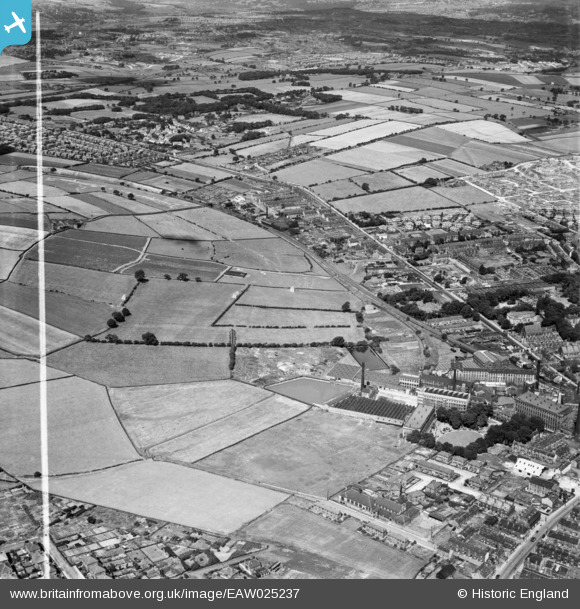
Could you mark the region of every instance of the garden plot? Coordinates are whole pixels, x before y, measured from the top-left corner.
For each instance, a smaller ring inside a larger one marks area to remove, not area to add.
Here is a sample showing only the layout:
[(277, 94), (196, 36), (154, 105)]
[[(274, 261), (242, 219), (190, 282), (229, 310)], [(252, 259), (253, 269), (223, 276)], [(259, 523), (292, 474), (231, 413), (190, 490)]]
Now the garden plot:
[(187, 221), (180, 217), (175, 213), (165, 213), (159, 214), (140, 216), (139, 220), (160, 235), (165, 239), (174, 240), (182, 240), (203, 241), (216, 240), (222, 238), (213, 231), (209, 231), (202, 227)]
[(400, 430), (393, 426), (370, 423), (317, 409), (312, 409), (299, 416), (202, 460), (197, 466), (205, 470), (247, 480), (253, 480), (293, 491), (314, 494), (326, 499), (328, 493), (336, 493), (347, 485), (361, 480), (413, 450), (408, 443), (397, 444), (397, 437)]
[[(87, 301), (68, 295), (45, 291), (46, 313), (46, 322), (51, 326), (78, 336), (82, 336), (99, 332), (106, 328), (106, 321), (111, 312), (111, 308), (106, 304)], [(39, 320), (38, 288), (20, 285), (10, 282), (1, 282), (0, 287), (0, 305)]]
[(126, 216), (121, 217), (107, 217), (92, 221), (84, 225), (80, 230), (88, 230), (94, 232), (98, 232), (139, 236), (143, 237), (152, 238), (161, 236), (136, 217)]
[[(46, 289), (80, 298), (84, 300), (105, 303), (117, 307), (121, 306), (124, 300), (130, 293), (136, 283), (134, 277), (129, 277), (59, 264), (45, 263), (44, 268)], [(39, 279), (38, 262), (30, 260), (23, 260), (12, 277), (12, 281), (37, 288)]]
[[(53, 379), (47, 383), (48, 443), (48, 464), (50, 476), (91, 471), (110, 467), (139, 459), (138, 455), (122, 428), (112, 408), (105, 388), (78, 378)], [(41, 470), (39, 405), (40, 391), (38, 383), (0, 390), (0, 462), (2, 467), (14, 474), (30, 476)]]
[(451, 124), (441, 125), (441, 129), (490, 143), (517, 143), (530, 141), (528, 139), (515, 133), (508, 128), (495, 122), (483, 120), (470, 121)]
[(214, 260), (227, 265), (238, 265), (249, 268), (269, 271), (292, 272), (307, 272), (311, 270), (311, 266), (305, 255), (301, 251), (282, 239), (276, 238), (258, 239), (234, 241), (220, 241), (214, 242), (215, 251)]
[(378, 172), (373, 174), (369, 174), (362, 176), (353, 178), (353, 182), (354, 182), (361, 186), (365, 183), (368, 184), (370, 193), (380, 192), (412, 186), (412, 182), (409, 181), (392, 172)]
[(69, 348), (58, 351), (49, 356), (49, 365), (95, 382), (112, 387), (140, 386), (210, 380), (229, 379), (229, 347), (189, 347), (155, 346), (81, 342)]
[(183, 434), (163, 444), (157, 445), (150, 452), (159, 458), (167, 458), (174, 462), (193, 463), (228, 447), (238, 443), (265, 430), (297, 416), (307, 410), (308, 406), (294, 400), (280, 396), (271, 396), (259, 402), (188, 433)]
[(312, 289), (323, 291), (343, 291), (344, 287), (330, 277), (317, 275), (299, 274), (259, 271), (240, 267), (233, 267), (219, 278), (219, 282), (223, 283), (246, 284), (260, 286), (281, 288)]
[(443, 155), (429, 153), (418, 149), (400, 145), (389, 142), (383, 141), (369, 144), (365, 146), (351, 150), (342, 151), (331, 155), (327, 157), (329, 160), (352, 167), (368, 170), (373, 170), (378, 171), (392, 169), (405, 165), (413, 164), (423, 159), (427, 161), (437, 159)]
[(322, 159), (317, 159), (296, 165), (279, 171), (274, 174), (282, 181), (307, 186), (335, 181), (365, 174), (364, 170), (351, 169)]
[(303, 327), (326, 326), (336, 327), (341, 325), (349, 328), (357, 325), (353, 314), (349, 313), (305, 310), (297, 310), (266, 308), (261, 308), (250, 306), (236, 306), (230, 308), (219, 320), (215, 325), (222, 326), (235, 326), (265, 328)]
[(312, 191), (322, 198), (328, 201), (339, 199), (350, 196), (364, 195), (365, 191), (359, 186), (349, 180), (341, 180), (319, 185), (311, 187)]
[(146, 461), (121, 466), (94, 473), (51, 480), (51, 490), (53, 494), (142, 516), (224, 535), (229, 535), (286, 499), (289, 495), (187, 467), (156, 461)]
[[(13, 387), (13, 386), (26, 385), (40, 382), (40, 365), (36, 362), (25, 359), (8, 359), (2, 358), (0, 361), (0, 388)], [(69, 376), (68, 373), (46, 367), (46, 376), (47, 380)]]
[[(40, 322), (33, 318), (8, 308), (0, 306), (0, 326), (2, 330), (0, 337), (0, 348), (16, 354), (27, 355), (39, 355), (39, 334)], [(45, 324), (47, 351), (52, 351), (79, 340), (77, 336), (49, 325)]]
[(270, 233), (259, 227), (222, 212), (206, 207), (199, 207), (194, 209), (177, 212), (175, 214), (183, 219), (204, 229), (213, 234), (226, 239), (234, 239), (238, 240), (268, 238), (270, 237)]
[(152, 331), (160, 341), (196, 341), (196, 327), (207, 327), (217, 320), (228, 307), (234, 303), (241, 292), (240, 287), (226, 284), (173, 281), (169, 283), (164, 280), (151, 280), (138, 289), (130, 302), (131, 315), (114, 330), (122, 338), (139, 339), (144, 332)]
[(316, 309), (341, 311), (345, 302), (349, 302), (353, 310), (360, 308), (361, 302), (345, 291), (331, 292), (312, 289), (283, 289), (271, 287), (264, 287), (252, 286), (238, 299), (237, 304), (242, 305), (295, 309)]
[(218, 381), (139, 387), (115, 388), (110, 390), (110, 396), (114, 407), (127, 432), (140, 449), (145, 449), (165, 442), (199, 428), (204, 427), (271, 397), (271, 392), (236, 381), (224, 380)]
[(17, 263), (18, 263), (20, 256), (21, 255), (19, 251), (14, 251), (10, 250), (0, 249), (0, 280), (7, 279)]
[(459, 207), (457, 204), (443, 197), (429, 189), (418, 186), (390, 191), (386, 193), (373, 194), (362, 197), (357, 197), (333, 202), (333, 206), (344, 213), (351, 212), (365, 211), (373, 213), (388, 212), (396, 212), (403, 213), (422, 210)]
[(38, 230), (27, 228), (3, 225), (0, 228), (0, 248), (5, 249), (22, 251), (27, 249), (35, 243), (46, 236), (46, 232), (39, 233)]
[(372, 126), (353, 131), (322, 140), (318, 142), (313, 142), (312, 146), (333, 150), (339, 150), (353, 146), (357, 146), (381, 138), (417, 129), (418, 125), (397, 121), (388, 121), (390, 122), (376, 124)]

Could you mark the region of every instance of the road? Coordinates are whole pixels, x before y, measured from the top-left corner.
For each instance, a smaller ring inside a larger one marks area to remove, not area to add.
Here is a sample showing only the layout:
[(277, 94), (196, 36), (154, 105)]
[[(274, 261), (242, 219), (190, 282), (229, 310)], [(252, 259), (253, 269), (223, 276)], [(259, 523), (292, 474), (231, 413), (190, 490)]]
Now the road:
[(580, 501), (580, 495), (550, 514), (545, 523), (538, 528), (534, 530), (533, 535), (537, 541), (526, 540), (521, 543), (508, 558), (504, 564), (498, 571), (499, 579), (509, 579), (513, 573), (525, 558), (534, 548), (541, 538), (546, 533), (555, 525), (557, 521), (568, 514)]

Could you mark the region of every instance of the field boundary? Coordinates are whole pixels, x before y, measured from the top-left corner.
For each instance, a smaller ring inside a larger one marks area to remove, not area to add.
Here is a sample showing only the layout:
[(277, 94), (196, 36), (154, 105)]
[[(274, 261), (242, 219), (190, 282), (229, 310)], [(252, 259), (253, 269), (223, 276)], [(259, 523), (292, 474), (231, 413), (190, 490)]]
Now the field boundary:
[(210, 325), (210, 327), (228, 327), (226, 326), (219, 326), (218, 323), (221, 318), (235, 305), (241, 296), (247, 292), (250, 286), (246, 284), (239, 294), (226, 308)]

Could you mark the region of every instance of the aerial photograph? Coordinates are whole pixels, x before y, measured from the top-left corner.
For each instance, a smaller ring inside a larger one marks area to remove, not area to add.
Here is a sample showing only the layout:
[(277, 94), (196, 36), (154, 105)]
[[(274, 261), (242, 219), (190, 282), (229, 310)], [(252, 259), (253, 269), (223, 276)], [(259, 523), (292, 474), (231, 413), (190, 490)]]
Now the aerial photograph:
[(2, 3), (2, 42), (31, 33), (30, 42), (7, 45), (0, 54), (0, 580), (62, 579), (283, 580), (286, 587), (299, 580), (544, 580), (580, 580), (580, 7), (575, 0), (32, 0), (32, 19)]

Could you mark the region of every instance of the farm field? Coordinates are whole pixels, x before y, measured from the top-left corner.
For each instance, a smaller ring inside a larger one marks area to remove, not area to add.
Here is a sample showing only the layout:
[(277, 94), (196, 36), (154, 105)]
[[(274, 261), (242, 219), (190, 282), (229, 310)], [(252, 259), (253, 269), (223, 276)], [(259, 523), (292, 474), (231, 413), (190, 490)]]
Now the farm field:
[(451, 159), (443, 159), (429, 163), (424, 166), (446, 173), (453, 177), (460, 177), (479, 173), (481, 172), (472, 166), (461, 163)]
[(353, 178), (353, 182), (359, 185), (366, 183), (368, 184), (370, 193), (390, 190), (412, 186), (412, 182), (405, 179), (394, 173), (386, 171), (388, 172), (379, 172), (358, 177)]
[(482, 120), (476, 120), (463, 123), (458, 123), (441, 125), (441, 129), (490, 143), (517, 143), (530, 141), (528, 139), (515, 133), (508, 128), (504, 126), (494, 122)]
[(345, 179), (360, 175), (365, 173), (365, 169), (355, 169), (349, 168), (321, 159), (314, 160), (301, 163), (274, 173), (280, 181), (294, 183), (303, 186), (310, 186), (330, 181)]
[(261, 401), (268, 399), (272, 394), (262, 389), (230, 380), (138, 387), (114, 388), (110, 390), (110, 397), (116, 411), (125, 428), (136, 445), (141, 449), (157, 445), (194, 430), (201, 428)]
[(353, 299), (351, 294), (345, 291), (330, 292), (311, 289), (302, 290), (298, 289), (290, 290), (286, 289), (251, 286), (238, 300), (237, 305), (251, 305), (263, 307), (281, 307), (289, 309), (320, 309), (341, 311), (344, 303), (348, 301), (351, 305), (351, 309), (355, 310), (361, 305), (360, 301)]
[(259, 227), (222, 212), (206, 207), (198, 207), (194, 209), (177, 212), (175, 214), (183, 219), (200, 227), (215, 235), (220, 235), (212, 239), (221, 238), (242, 240), (247, 239), (252, 239), (269, 238), (271, 234)]
[[(91, 193), (92, 197), (104, 201), (104, 208), (107, 204), (122, 208), (131, 214), (145, 214), (158, 211), (156, 207), (142, 202), (141, 200), (147, 197), (151, 193), (145, 193), (141, 191), (135, 196), (139, 198), (132, 200), (131, 199), (110, 193), (106, 192), (97, 192)], [(102, 205), (94, 203), (98, 206)]]
[(390, 191), (386, 193), (379, 193), (332, 202), (334, 206), (344, 213), (349, 212), (365, 211), (376, 213), (389, 211), (402, 213), (421, 210), (458, 207), (455, 203), (441, 196), (429, 189), (418, 186)]
[[(128, 296), (136, 283), (134, 277), (124, 276), (58, 264), (45, 263), (45, 281), (46, 289), (80, 298), (86, 301), (102, 302), (116, 307), (121, 305), (125, 296)], [(34, 287), (38, 287), (38, 262), (30, 260), (22, 260), (10, 281)]]
[[(201, 187), (201, 184), (174, 176), (166, 175), (158, 175), (145, 180), (140, 180), (140, 183), (157, 188), (177, 193), (181, 193), (189, 191), (195, 190)], [(129, 179), (133, 178), (129, 175)]]
[[(280, 288), (311, 289), (322, 291), (344, 291), (343, 287), (333, 279), (327, 276), (260, 271), (239, 267), (232, 267), (232, 269), (224, 274), (219, 280), (219, 283), (225, 283), (248, 284), (260, 286)], [(238, 273), (244, 276), (237, 276)]]
[[(106, 322), (112, 310), (106, 304), (87, 301), (68, 295), (45, 291), (46, 313), (46, 323), (54, 327), (79, 336), (96, 333), (106, 329)], [(39, 317), (38, 288), (18, 285), (9, 281), (0, 283), (0, 305), (36, 319)]]
[[(0, 306), (0, 326), (2, 330), (0, 337), (0, 347), (10, 352), (25, 355), (39, 355), (39, 322), (33, 318), (8, 308)], [(60, 348), (77, 340), (77, 336), (46, 324), (46, 342), (48, 352)]]
[(15, 250), (22, 251), (27, 249), (42, 238), (46, 236), (47, 233), (43, 232), (39, 234), (37, 230), (30, 228), (24, 228), (20, 227), (4, 225), (0, 227), (0, 248), (11, 250)]
[(147, 277), (163, 278), (167, 273), (172, 279), (176, 279), (180, 273), (185, 272), (190, 280), (194, 280), (198, 277), (204, 281), (214, 281), (227, 267), (218, 263), (200, 260), (191, 260), (184, 258), (179, 258), (147, 254), (139, 262), (127, 267), (121, 271), (122, 274), (133, 275), (137, 268), (142, 269), (145, 273)]
[(282, 543), (334, 562), (351, 573), (362, 572), (360, 578), (393, 579), (413, 579), (426, 562), (407, 553), (378, 542), (296, 506), (284, 504), (277, 507), (253, 522), (241, 531), (244, 536), (255, 541)]
[[(144, 247), (147, 239), (138, 237), (119, 235), (118, 244), (110, 243), (112, 235), (108, 233), (93, 233), (77, 230), (49, 238), (45, 242), (45, 260), (50, 263), (65, 264), (95, 270), (112, 271), (121, 266), (129, 263), (137, 259), (142, 250), (136, 246)], [(26, 259), (37, 260), (37, 246), (27, 254)], [(93, 237), (95, 235), (102, 235), (103, 242), (95, 241)]]
[[(12, 359), (0, 359), (0, 388), (3, 388), (40, 382), (40, 368), (39, 364), (33, 361), (25, 359), (14, 358)], [(61, 378), (69, 375), (65, 372), (60, 371), (47, 367), (47, 379), (50, 380), (57, 378)]]
[(59, 478), (51, 481), (51, 492), (56, 495), (136, 514), (140, 516), (162, 520), (220, 534), (229, 535), (287, 498), (286, 494), (259, 487), (191, 468), (157, 461), (146, 461), (124, 465), (103, 471), (84, 475)]
[(139, 286), (130, 302), (131, 315), (114, 330), (122, 338), (140, 339), (141, 335), (151, 330), (160, 341), (196, 340), (196, 327), (210, 326), (237, 298), (241, 291), (240, 287), (225, 284), (175, 281), (169, 284), (164, 280), (152, 280)]
[(123, 387), (141, 385), (152, 385), (209, 380), (229, 379), (229, 348), (210, 348), (132, 345), (82, 342), (48, 356), (48, 364), (53, 367), (110, 387)]
[(311, 409), (298, 417), (222, 451), (200, 462), (197, 466), (209, 471), (221, 473), (248, 480), (254, 480), (295, 491), (310, 493), (325, 498), (328, 492), (335, 493), (346, 485), (363, 479), (409, 452), (409, 445), (398, 446), (397, 438), (400, 430), (392, 426), (364, 422), (348, 417), (315, 409)]
[(340, 135), (355, 130), (381, 124), (381, 121), (379, 121), (368, 119), (360, 119), (362, 120), (351, 121), (338, 125), (316, 130), (310, 132), (311, 135), (319, 136), (328, 138)]
[(329, 343), (337, 336), (341, 336), (348, 342), (357, 342), (364, 339), (364, 335), (363, 328), (354, 326), (349, 328), (339, 328), (335, 327), (325, 328), (315, 328), (311, 327), (305, 328), (272, 329), (262, 328), (249, 328), (239, 327), (235, 328), (237, 336), (238, 343), (266, 344), (309, 344), (315, 342)]
[[(104, 468), (135, 460), (139, 457), (118, 421), (109, 401), (105, 388), (78, 378), (53, 379), (47, 383), (48, 399), (48, 454), (49, 474), (56, 475), (90, 471)], [(30, 476), (41, 470), (40, 447), (39, 384), (32, 384), (0, 390), (0, 462), (2, 467), (14, 474)]]
[(132, 168), (112, 166), (113, 165), (102, 165), (94, 163), (85, 163), (87, 164), (76, 165), (75, 171), (109, 177), (120, 179), (136, 171), (136, 170)]
[(455, 187), (447, 187), (443, 186), (434, 188), (433, 191), (461, 205), (467, 205), (484, 203), (494, 201), (495, 197), (486, 193), (481, 190), (470, 185), (460, 182), (461, 186)]
[(323, 184), (311, 187), (312, 191), (327, 201), (333, 200), (335, 198), (342, 198), (354, 195), (364, 195), (365, 191), (359, 186), (349, 180), (340, 180), (327, 184)]
[(451, 159), (477, 167), (481, 167), (497, 161), (502, 162), (511, 162), (515, 164), (536, 159), (540, 156), (540, 153), (535, 154), (518, 151), (497, 145), (476, 141), (474, 140), (456, 150), (450, 155)]
[[(20, 181), (7, 182), (0, 185), (0, 190), (22, 196), (28, 196), (33, 197), (37, 196), (38, 191), (36, 182), (32, 180), (18, 180)], [(67, 192), (51, 186), (44, 186), (44, 195), (47, 197), (53, 196), (66, 195)]]
[(441, 157), (443, 155), (429, 153), (421, 150), (388, 142), (383, 141), (373, 143), (351, 150), (342, 151), (331, 155), (327, 157), (328, 159), (347, 166), (370, 171), (379, 171), (391, 169), (415, 163), (424, 158), (428, 161)]
[(187, 179), (195, 179), (196, 177), (205, 178), (203, 181), (209, 182), (213, 177), (216, 181), (232, 177), (231, 174), (214, 167), (208, 167), (192, 163), (183, 163), (169, 167), (167, 171), (179, 177), (183, 177)]
[(215, 325), (221, 326), (228, 325), (238, 326), (277, 327), (291, 326), (289, 327), (304, 326), (310, 327), (319, 326), (355, 326), (356, 322), (353, 314), (329, 311), (315, 311), (302, 309), (262, 308), (251, 306), (240, 306), (236, 304), (227, 311)]
[(74, 195), (76, 199), (97, 207), (103, 210), (103, 214), (111, 214), (116, 216), (123, 215), (129, 215), (132, 213), (125, 208), (100, 198), (98, 198), (93, 190), (78, 193)]
[(394, 120), (388, 122), (376, 124), (372, 126), (356, 130), (312, 143), (313, 146), (331, 150), (340, 150), (351, 146), (355, 146), (385, 137), (417, 129), (418, 125)]
[(171, 240), (182, 240), (203, 241), (221, 239), (216, 234), (186, 221), (174, 213), (167, 213), (163, 214), (147, 215), (140, 216), (140, 221), (164, 238)]
[(237, 265), (254, 269), (269, 271), (294, 272), (307, 272), (312, 268), (309, 262), (301, 251), (279, 238), (243, 240), (235, 241), (219, 241), (214, 243), (215, 251), (213, 260), (229, 265)]
[(126, 216), (122, 217), (107, 217), (92, 221), (84, 225), (80, 230), (88, 230), (94, 232), (98, 232), (139, 236), (149, 238), (156, 238), (160, 235), (137, 218), (132, 216)]
[(306, 410), (306, 406), (288, 398), (274, 395), (244, 409), (164, 443), (156, 446), (150, 452), (158, 457), (166, 457), (171, 460), (186, 463), (193, 463), (250, 437), (300, 414)]
[(152, 239), (147, 249), (147, 254), (156, 254), (163, 256), (210, 261), (214, 251), (214, 247), (212, 241), (183, 240), (165, 239)]
[(396, 170), (397, 174), (417, 184), (421, 184), (430, 178), (443, 179), (450, 177), (448, 175), (425, 165), (419, 165), (411, 167)]
[(50, 204), (72, 212), (84, 217), (85, 218), (93, 218), (105, 215), (105, 212), (100, 208), (85, 202), (67, 194), (66, 195), (46, 197), (46, 201)]
[(0, 280), (7, 279), (20, 258), (20, 252), (11, 250), (0, 249)]

